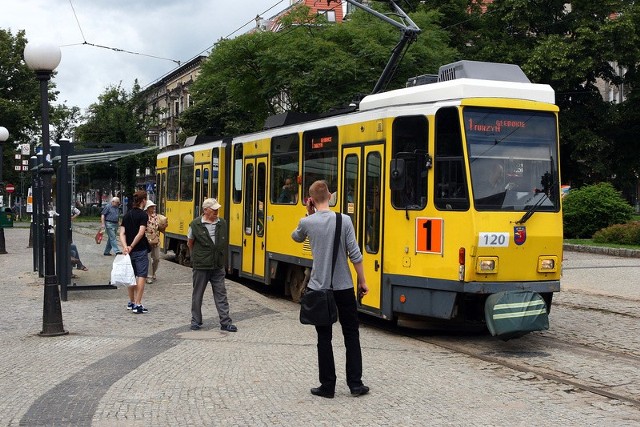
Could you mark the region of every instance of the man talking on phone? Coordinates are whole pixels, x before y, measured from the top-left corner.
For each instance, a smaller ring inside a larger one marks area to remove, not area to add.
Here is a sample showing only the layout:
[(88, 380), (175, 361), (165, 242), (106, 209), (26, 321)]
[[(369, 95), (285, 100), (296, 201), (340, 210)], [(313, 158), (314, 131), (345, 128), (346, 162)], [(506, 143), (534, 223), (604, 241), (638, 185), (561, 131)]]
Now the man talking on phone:
[[(347, 260), (347, 254), (355, 269), (357, 276), (357, 286), (359, 297), (368, 293), (364, 272), (361, 252), (357, 244), (354, 228), (349, 216), (342, 215), (341, 236), (339, 246), (333, 277), (333, 290), (346, 349), (346, 381), (352, 396), (360, 396), (369, 393), (369, 388), (362, 383), (362, 359), (359, 335), (359, 322), (353, 283)], [(309, 237), (313, 258), (313, 264), (308, 287), (314, 289), (329, 289), (331, 282), (332, 260), (336, 216), (329, 208), (329, 201), (331, 194), (325, 181), (315, 181), (309, 188), (309, 197), (306, 204), (307, 216), (301, 219), (296, 229), (292, 234), (293, 240), (300, 243)], [(336, 381), (335, 366), (332, 344), (332, 325), (327, 326), (316, 326), (320, 386), (311, 389), (311, 394), (327, 398), (334, 398)]]

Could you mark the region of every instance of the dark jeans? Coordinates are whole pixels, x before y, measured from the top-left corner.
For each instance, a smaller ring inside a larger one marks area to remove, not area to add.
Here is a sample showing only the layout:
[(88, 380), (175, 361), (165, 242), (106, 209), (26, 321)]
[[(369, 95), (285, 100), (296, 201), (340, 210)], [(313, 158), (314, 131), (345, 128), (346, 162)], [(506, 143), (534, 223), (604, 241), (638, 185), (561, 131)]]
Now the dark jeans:
[[(346, 379), (348, 387), (352, 389), (363, 385), (362, 380), (362, 359), (359, 335), (359, 325), (355, 294), (353, 289), (334, 291), (334, 295), (338, 311), (338, 316), (342, 329), (346, 351)], [(318, 341), (317, 345), (318, 353), (319, 379), (323, 389), (330, 392), (334, 392), (336, 383), (335, 365), (332, 344), (332, 326), (316, 326)]]

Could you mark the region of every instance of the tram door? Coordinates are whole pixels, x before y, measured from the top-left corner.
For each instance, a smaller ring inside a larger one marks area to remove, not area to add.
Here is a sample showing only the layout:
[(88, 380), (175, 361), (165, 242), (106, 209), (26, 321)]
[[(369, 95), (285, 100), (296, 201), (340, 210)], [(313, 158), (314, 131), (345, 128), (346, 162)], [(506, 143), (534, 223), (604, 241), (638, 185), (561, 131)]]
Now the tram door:
[(210, 197), (209, 192), (209, 165), (196, 165), (194, 172), (194, 199), (193, 197), (194, 205), (193, 210), (194, 214), (194, 218), (202, 215), (202, 203), (206, 198)]
[(244, 169), (243, 231), (242, 252), (242, 275), (246, 277), (259, 278), (265, 278), (265, 232), (267, 175), (266, 157), (245, 158)]
[(370, 289), (369, 294), (363, 298), (362, 304), (376, 309), (380, 308), (381, 291), (380, 286), (382, 270), (381, 265), (382, 255), (380, 238), (382, 234), (381, 216), (382, 202), (382, 145), (369, 145), (361, 147), (348, 148), (343, 151), (343, 172), (341, 209), (342, 213), (349, 215), (354, 225), (357, 240), (363, 256), (363, 265), (368, 285)]

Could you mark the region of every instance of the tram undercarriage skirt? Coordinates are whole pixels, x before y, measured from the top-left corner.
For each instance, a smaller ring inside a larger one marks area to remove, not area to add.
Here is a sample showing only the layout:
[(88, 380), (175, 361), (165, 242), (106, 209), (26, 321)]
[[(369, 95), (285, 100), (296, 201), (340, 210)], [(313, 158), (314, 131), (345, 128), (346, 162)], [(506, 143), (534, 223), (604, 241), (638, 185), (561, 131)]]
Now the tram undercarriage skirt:
[(549, 329), (548, 312), (545, 301), (538, 293), (527, 291), (506, 291), (490, 295), (485, 302), (485, 317), (488, 328), (492, 335), (504, 340), (520, 337), (532, 331), (545, 330)]

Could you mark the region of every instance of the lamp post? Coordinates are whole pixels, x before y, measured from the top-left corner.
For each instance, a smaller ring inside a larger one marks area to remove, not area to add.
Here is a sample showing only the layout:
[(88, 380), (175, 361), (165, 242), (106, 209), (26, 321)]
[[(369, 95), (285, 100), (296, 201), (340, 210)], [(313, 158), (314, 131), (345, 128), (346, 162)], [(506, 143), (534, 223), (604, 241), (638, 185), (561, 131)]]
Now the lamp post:
[[(5, 141), (7, 141), (9, 134), (8, 130), (4, 127), (0, 127), (0, 184), (3, 179), (3, 146)], [(5, 237), (4, 232), (4, 227), (0, 225), (0, 254), (7, 254), (6, 249)]]
[(24, 58), (28, 67), (35, 72), (40, 84), (40, 93), (42, 125), (42, 165), (40, 172), (42, 179), (43, 194), (42, 213), (47, 213), (49, 219), (44, 222), (45, 267), (43, 321), (43, 328), (39, 335), (44, 336), (55, 336), (68, 334), (63, 327), (60, 297), (55, 270), (54, 244), (53, 235), (53, 218), (51, 202), (52, 176), (54, 172), (52, 164), (49, 137), (49, 115), (48, 84), (53, 72), (60, 62), (61, 58), (61, 51), (58, 47), (48, 43), (36, 44), (28, 43), (24, 50)]

